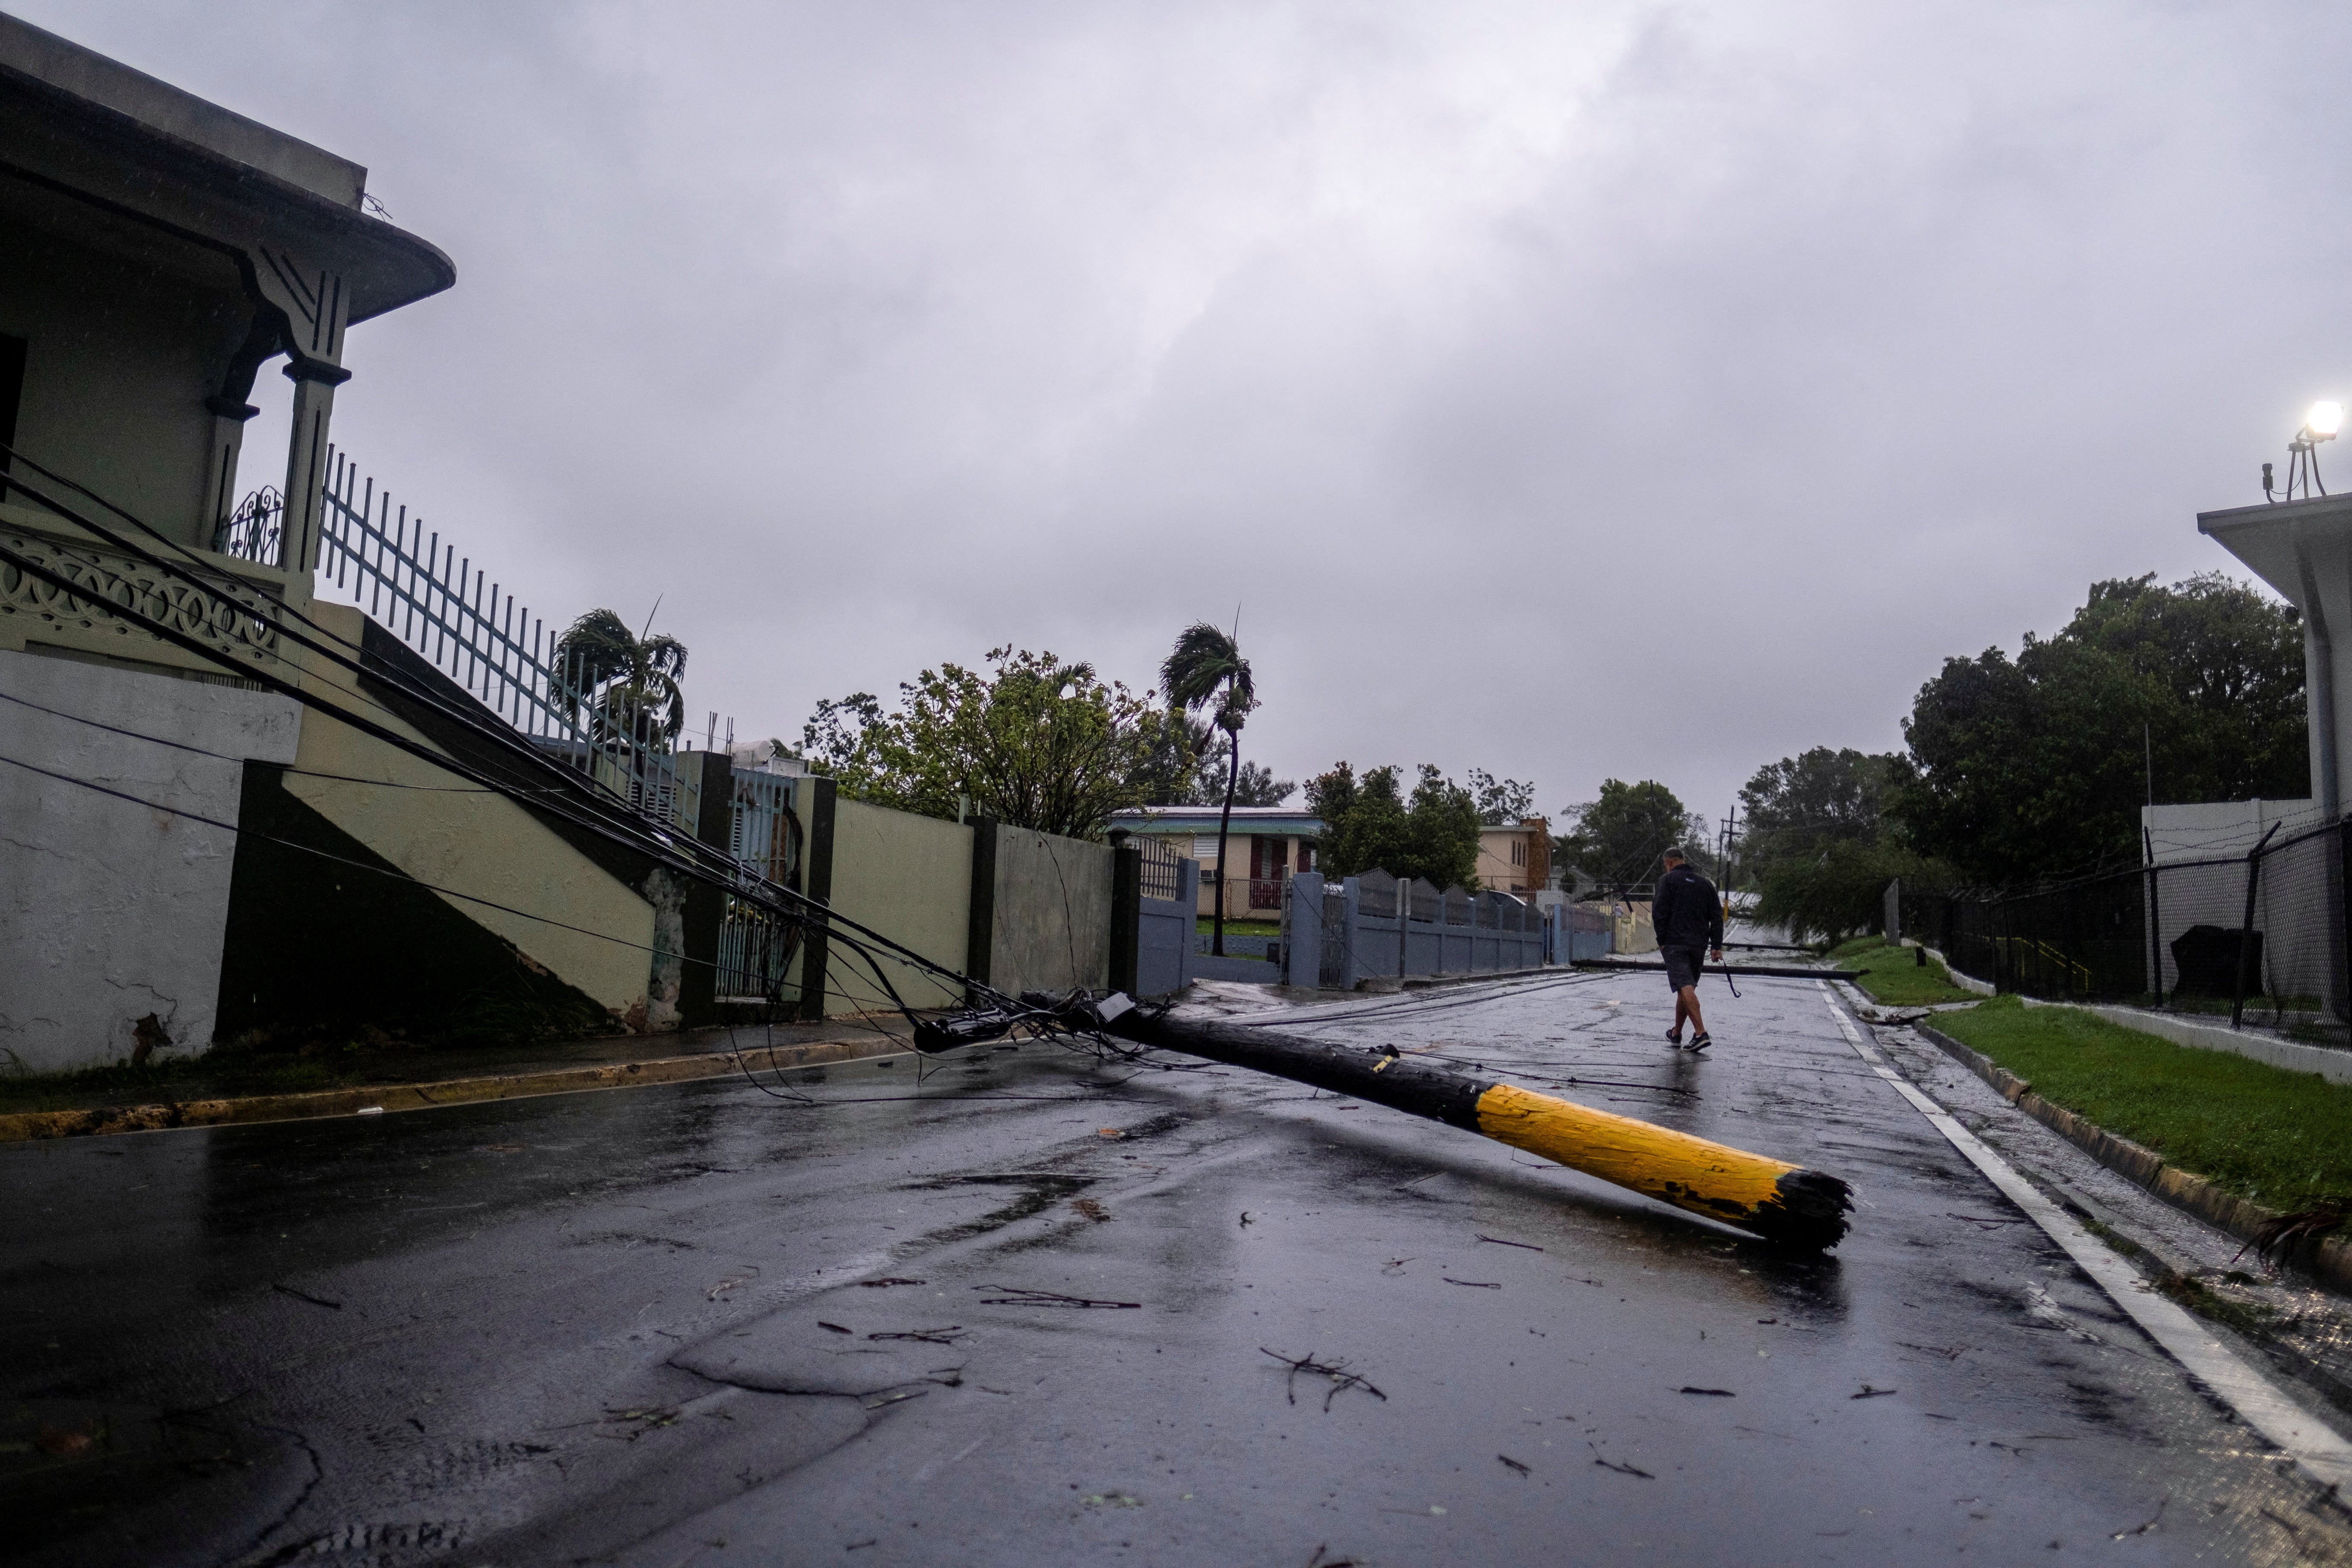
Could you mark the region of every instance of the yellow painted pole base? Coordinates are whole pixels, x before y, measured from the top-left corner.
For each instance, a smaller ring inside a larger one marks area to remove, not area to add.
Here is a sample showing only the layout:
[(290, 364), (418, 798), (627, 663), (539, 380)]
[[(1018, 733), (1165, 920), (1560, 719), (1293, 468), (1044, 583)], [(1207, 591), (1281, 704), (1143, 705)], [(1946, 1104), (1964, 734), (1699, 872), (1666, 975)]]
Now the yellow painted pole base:
[(1826, 1250), (1844, 1236), (1851, 1202), (1846, 1184), (1834, 1177), (1678, 1131), (1503, 1083), (1481, 1093), (1475, 1106), (1478, 1131), (1490, 1138), (1670, 1204), (1786, 1244)]

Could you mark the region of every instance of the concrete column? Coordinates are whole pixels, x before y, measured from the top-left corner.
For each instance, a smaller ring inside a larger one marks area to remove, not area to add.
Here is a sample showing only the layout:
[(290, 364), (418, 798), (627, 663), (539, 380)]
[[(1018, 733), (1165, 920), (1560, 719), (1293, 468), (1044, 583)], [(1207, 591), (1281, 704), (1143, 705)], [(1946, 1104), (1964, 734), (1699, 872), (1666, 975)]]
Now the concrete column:
[(1132, 996), (1137, 993), (1139, 963), (1142, 849), (1124, 843), (1125, 834), (1114, 834), (1108, 973), (1109, 989)]
[(242, 404), (229, 405), (218, 399), (206, 399), (214, 415), (204, 511), (194, 546), (208, 550), (214, 548), (221, 531), (237, 506), (236, 484), (242, 444), (247, 421), (258, 413), (258, 408)]
[(204, 511), (195, 545), (209, 549), (238, 502), (236, 485), (246, 425), (260, 411), (249, 402), (255, 379), (262, 363), (280, 351), (283, 312), (258, 301), (244, 339), (233, 352), (225, 369), (219, 390), (204, 400), (214, 419)]
[(283, 373), (296, 384), (285, 492), (286, 506), (279, 566), (297, 581), (289, 585), (301, 593), (318, 562), (320, 528), (325, 500), (327, 445), (335, 388), (351, 376), (341, 363), (348, 316), (348, 293), (342, 276), (281, 249), (257, 245), (240, 258), (246, 286), (257, 307), (255, 341), (268, 333), (290, 358)]
[[(687, 886), (683, 912), (683, 953), (678, 1004), (682, 1026), (692, 1027), (716, 1021), (716, 968), (724, 922), (727, 894), (720, 889), (697, 879)], [(694, 829), (696, 838), (725, 854), (730, 845), (733, 808), (730, 759), (723, 752), (687, 752), (678, 757), (680, 775), (694, 778), (698, 791)]]
[[(811, 776), (794, 781), (795, 804), (804, 804), (806, 814), (802, 892), (814, 903), (829, 906), (835, 858), (836, 784), (831, 777)], [(798, 1015), (803, 1021), (823, 1021), (828, 997), (830, 955), (827, 931), (822, 924), (812, 922), (803, 943), (800, 966), (801, 983)]]
[(1293, 873), (1288, 883), (1290, 918), (1288, 934), (1283, 956), (1285, 981), (1293, 986), (1319, 986), (1323, 944), (1326, 935), (1322, 926), (1324, 879), (1315, 872)]
[(1178, 990), (1189, 984), (1194, 973), (1200, 863), (1194, 858), (1181, 858), (1179, 863), (1178, 903), (1184, 912), (1179, 946)]
[[(962, 972), (970, 980), (985, 984), (992, 982), (999, 823), (991, 817), (972, 817), (970, 822), (973, 831), (966, 962)], [(976, 994), (967, 998), (970, 1005), (981, 1005), (981, 999)]]
[(1341, 989), (1352, 992), (1362, 977), (1358, 957), (1363, 934), (1360, 925), (1360, 889), (1358, 879), (1351, 877), (1342, 882), (1343, 904), (1339, 935), (1344, 945), (1340, 973)]
[(287, 474), (280, 566), (291, 575), (306, 579), (317, 569), (324, 507), (330, 428), (335, 388), (351, 374), (339, 367), (309, 361), (296, 361), (284, 373), (296, 382)]

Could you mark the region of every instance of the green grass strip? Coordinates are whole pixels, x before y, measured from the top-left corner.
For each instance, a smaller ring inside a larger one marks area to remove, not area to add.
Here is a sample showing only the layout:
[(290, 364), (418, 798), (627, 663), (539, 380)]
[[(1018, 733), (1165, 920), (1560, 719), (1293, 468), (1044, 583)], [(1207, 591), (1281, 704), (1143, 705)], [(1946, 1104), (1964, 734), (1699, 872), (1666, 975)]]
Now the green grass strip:
[(1898, 1006), (1966, 1001), (1974, 994), (1953, 984), (1943, 963), (1931, 957), (1921, 967), (1916, 948), (1889, 945), (1877, 937), (1866, 937), (1845, 942), (1828, 955), (1842, 967), (1864, 973), (1859, 986), (1880, 1005)]
[[(1276, 937), (1280, 934), (1281, 927), (1278, 921), (1270, 921), (1228, 918), (1224, 925), (1225, 934), (1230, 937), (1237, 935)], [(1213, 931), (1213, 920), (1208, 917), (1199, 917), (1196, 921), (1196, 931), (1200, 934), (1211, 934)]]
[(2027, 1007), (2012, 995), (1937, 1016), (1934, 1026), (1990, 1057), (2051, 1101), (2157, 1152), (2171, 1163), (2279, 1211), (2299, 1211), (2325, 1199), (2352, 1196), (2352, 1088), (2221, 1051), (2187, 1047), (2067, 1006)]

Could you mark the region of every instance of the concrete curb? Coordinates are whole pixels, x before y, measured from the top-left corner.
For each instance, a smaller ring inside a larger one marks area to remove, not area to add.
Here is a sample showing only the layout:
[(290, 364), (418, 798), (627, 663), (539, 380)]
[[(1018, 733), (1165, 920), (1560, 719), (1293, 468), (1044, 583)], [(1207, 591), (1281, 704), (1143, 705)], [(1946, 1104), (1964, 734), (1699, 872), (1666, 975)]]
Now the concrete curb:
[(1511, 971), (1482, 972), (1468, 972), (1465, 973), (1407, 977), (1398, 983), (1400, 990), (1429, 988), (1560, 973), (1561, 966), (1545, 965)]
[[(2252, 1243), (2263, 1225), (2278, 1217), (2275, 1211), (2228, 1193), (2203, 1177), (2171, 1167), (2156, 1152), (2113, 1133), (2034, 1093), (2031, 1085), (1958, 1040), (1922, 1023), (1910, 1026), (2027, 1114), (2054, 1131), (2104, 1165), (2190, 1215), (2238, 1239)], [(2300, 1249), (2294, 1260), (2322, 1284), (2339, 1292), (2352, 1293), (2352, 1245), (2330, 1236)]]
[[(529, 1073), (262, 1096), (0, 1115), (0, 1142), (37, 1142), (87, 1136), (424, 1110), (479, 1102), (697, 1080), (736, 1075), (740, 1070), (733, 1054), (707, 1054)], [(785, 1068), (901, 1054), (904, 1047), (877, 1039), (824, 1042), (794, 1047), (760, 1047), (758, 1066)]]
[(1998, 994), (1997, 986), (1958, 971), (1942, 952), (1923, 943), (1907, 942), (1905, 944), (1921, 946), (1932, 959), (1944, 966), (1948, 976), (1957, 987), (1988, 998)]

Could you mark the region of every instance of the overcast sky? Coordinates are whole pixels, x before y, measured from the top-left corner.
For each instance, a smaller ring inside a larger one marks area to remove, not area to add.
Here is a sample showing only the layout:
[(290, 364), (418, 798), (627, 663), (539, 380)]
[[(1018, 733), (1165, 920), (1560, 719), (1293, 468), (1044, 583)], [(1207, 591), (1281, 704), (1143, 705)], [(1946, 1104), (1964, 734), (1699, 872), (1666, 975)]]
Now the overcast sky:
[(716, 709), (743, 735), (797, 734), (814, 702), (1009, 643), (1081, 658), (1142, 686), (1182, 624), (1238, 616), (1264, 700), (1244, 753), (1300, 779), (1342, 757), (1535, 778), (1543, 809), (1591, 799), (1602, 777), (1657, 778), (1714, 818), (1759, 764), (1819, 743), (1885, 750), (1940, 659), (2057, 627), (2094, 579), (2232, 565), (2194, 530), (2198, 510), (2247, 503), (2313, 397), (2349, 395), (2345, 82), (2352, 74), (2352, 9), (2285, 4), (1265, 5), (266, 5), (230, 0), (9, 0), (17, 15), (366, 165), (391, 216), (456, 258), (456, 289), (353, 331), (336, 431), (364, 466), (553, 621), (603, 605), (685, 638), (695, 728)]

